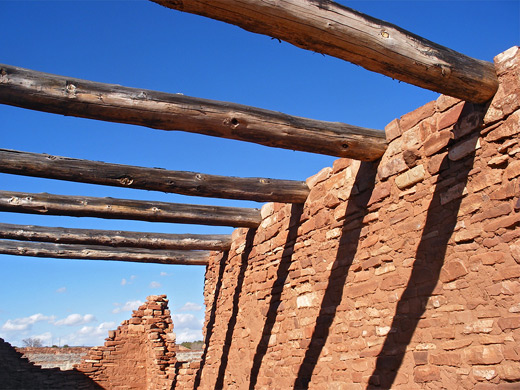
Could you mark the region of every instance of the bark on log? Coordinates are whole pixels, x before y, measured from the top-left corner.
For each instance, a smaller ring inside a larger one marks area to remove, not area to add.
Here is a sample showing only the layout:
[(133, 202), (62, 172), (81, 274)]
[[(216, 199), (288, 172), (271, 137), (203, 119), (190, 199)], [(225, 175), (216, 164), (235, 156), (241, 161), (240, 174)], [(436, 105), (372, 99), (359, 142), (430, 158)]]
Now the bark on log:
[(82, 217), (95, 217), (109, 219), (127, 219), (154, 222), (162, 222), (213, 225), (254, 228), (258, 227), (261, 221), (260, 211), (256, 209), (180, 204), (172, 203), (123, 199), (87, 197), (57, 195), (44, 193), (40, 194), (0, 191), (0, 211), (36, 214), (59, 215)]
[(36, 241), (67, 244), (74, 244), (119, 247), (130, 247), (147, 249), (180, 250), (205, 250), (226, 251), (230, 249), (231, 243), (231, 235), (225, 235), (172, 234), (140, 232), (85, 229), (52, 227), (20, 225), (0, 223), (0, 239), (5, 239), (25, 241)]
[(209, 175), (191, 172), (172, 171), (156, 168), (147, 168), (68, 158), (64, 157), (0, 149), (0, 172), (14, 174), (113, 186), (126, 187), (195, 196), (199, 196), (249, 200), (263, 202), (304, 203), (309, 193), (309, 189), (305, 182), (259, 178), (243, 178)]
[(296, 117), (272, 111), (231, 103), (214, 101), (190, 97), (178, 94), (171, 94), (63, 77), (0, 64), (0, 103), (52, 113), (137, 125), (166, 130), (178, 130), (256, 143), (268, 146), (363, 160), (375, 160), (382, 156), (387, 146), (384, 131), (363, 128), (337, 122), (328, 122)]
[(55, 258), (105, 260), (168, 264), (197, 265), (208, 265), (209, 251), (179, 251), (151, 250), (131, 248), (114, 248), (110, 249), (102, 246), (92, 246), (31, 242), (24, 242), (5, 240), (0, 240), (0, 254), (6, 254), (20, 256)]
[(469, 101), (479, 103), (489, 101), (497, 91), (498, 82), (493, 64), (472, 58), (418, 36), (387, 22), (376, 19), (331, 1), (299, 0), (264, 1), (250, 0), (151, 0), (166, 7), (219, 20), (236, 25), (246, 30), (280, 39), (299, 47), (343, 59), (368, 69), (411, 84)]

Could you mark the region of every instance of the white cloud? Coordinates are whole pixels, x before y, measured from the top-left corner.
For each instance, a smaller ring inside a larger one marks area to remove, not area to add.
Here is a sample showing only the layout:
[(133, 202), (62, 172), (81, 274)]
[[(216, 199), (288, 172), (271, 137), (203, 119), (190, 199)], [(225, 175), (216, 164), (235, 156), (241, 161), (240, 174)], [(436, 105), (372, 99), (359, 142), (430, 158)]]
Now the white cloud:
[(60, 288), (59, 288), (55, 291), (58, 293), (65, 293), (67, 289), (66, 287), (62, 287)]
[(149, 286), (151, 288), (160, 288), (162, 286), (161, 283), (154, 281), (152, 281)]
[(37, 335), (32, 335), (31, 338), (40, 340), (44, 346), (46, 345), (50, 345), (52, 341), (53, 336), (52, 335), (50, 332), (45, 332), (45, 333)]
[(160, 272), (160, 276), (164, 276), (162, 277), (166, 276), (169, 276), (169, 274), (163, 271), (164, 272)]
[(192, 302), (186, 302), (186, 303), (181, 309), (180, 307), (180, 311), (198, 311), (202, 310), (202, 306)]
[(61, 337), (60, 342), (62, 345), (67, 344), (71, 346), (98, 346), (103, 345), (104, 341), (108, 334), (108, 331), (116, 328), (116, 322), (104, 322), (96, 326), (84, 326), (78, 331), (65, 336)]
[(186, 341), (194, 341), (201, 340), (203, 339), (202, 334), (202, 330), (188, 329), (184, 329), (180, 331), (176, 329), (176, 343), (179, 344)]
[(58, 326), (66, 325), (67, 326), (71, 326), (80, 325), (96, 321), (96, 319), (94, 315), (90, 314), (86, 314), (82, 316), (81, 314), (71, 314), (65, 318), (57, 321), (54, 324)]
[(131, 301), (128, 301), (124, 304), (122, 305), (118, 303), (114, 303), (117, 307), (116, 308), (112, 310), (113, 311), (111, 312), (116, 314), (121, 312), (125, 312), (135, 310), (144, 303), (145, 302), (143, 302), (139, 300), (135, 300)]
[(8, 331), (22, 331), (31, 329), (33, 324), (40, 322), (46, 321), (51, 323), (55, 320), (55, 316), (46, 316), (40, 313), (32, 315), (28, 317), (20, 318), (12, 320), (8, 319), (2, 326), (2, 329)]
[(137, 276), (135, 275), (131, 275), (128, 281), (126, 278), (123, 278), (121, 281), (121, 285), (124, 286), (128, 284), (132, 284), (134, 280), (135, 280)]
[(203, 320), (199, 319), (192, 314), (188, 313), (184, 313), (180, 314), (173, 314), (172, 319), (175, 329), (182, 328), (187, 328), (202, 329), (203, 324)]

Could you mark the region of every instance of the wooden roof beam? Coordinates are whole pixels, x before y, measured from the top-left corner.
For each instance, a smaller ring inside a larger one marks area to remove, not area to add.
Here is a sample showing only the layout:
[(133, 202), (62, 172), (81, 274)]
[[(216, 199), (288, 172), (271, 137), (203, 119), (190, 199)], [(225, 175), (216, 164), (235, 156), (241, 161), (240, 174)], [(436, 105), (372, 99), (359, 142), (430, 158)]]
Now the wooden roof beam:
[(39, 194), (4, 191), (0, 191), (0, 211), (35, 214), (71, 216), (78, 217), (93, 217), (109, 219), (122, 219), (139, 220), (153, 222), (162, 222), (243, 227), (257, 228), (262, 219), (258, 209), (180, 204), (161, 202), (120, 199), (56, 195), (43, 193)]
[(177, 250), (205, 250), (228, 251), (231, 246), (231, 235), (174, 234), (143, 232), (119, 231), (37, 226), (21, 225), (0, 223), (0, 239), (27, 241), (37, 241), (64, 244), (74, 244), (119, 247), (127, 247), (148, 249)]
[(165, 130), (178, 130), (256, 143), (268, 146), (363, 160), (375, 160), (382, 156), (387, 146), (384, 131), (363, 128), (342, 123), (321, 121), (292, 116), (272, 111), (231, 103), (195, 98), (187, 96), (100, 83), (49, 74), (0, 64), (0, 103), (47, 112), (100, 120), (138, 125)]
[(354, 63), (368, 69), (408, 83), (468, 101), (482, 103), (490, 100), (497, 91), (498, 81), (493, 64), (472, 58), (432, 42), (384, 21), (376, 19), (331, 1), (299, 0), (262, 1), (250, 0), (151, 0), (166, 7), (211, 18), (233, 24), (251, 32), (263, 34), (280, 39), (302, 48), (329, 55)]
[(104, 260), (110, 260), (134, 262), (169, 264), (196, 265), (208, 265), (209, 251), (181, 251), (151, 250), (132, 248), (108, 248), (103, 246), (77, 245), (33, 242), (23, 242), (7, 240), (0, 240), (0, 254), (4, 254), (20, 256), (75, 259)]
[(148, 168), (100, 162), (10, 150), (0, 149), (0, 172), (21, 175), (113, 186), (159, 191), (186, 195), (248, 200), (263, 202), (304, 203), (309, 193), (309, 188), (305, 182), (262, 178), (244, 178), (209, 175), (192, 172), (173, 171), (156, 168)]

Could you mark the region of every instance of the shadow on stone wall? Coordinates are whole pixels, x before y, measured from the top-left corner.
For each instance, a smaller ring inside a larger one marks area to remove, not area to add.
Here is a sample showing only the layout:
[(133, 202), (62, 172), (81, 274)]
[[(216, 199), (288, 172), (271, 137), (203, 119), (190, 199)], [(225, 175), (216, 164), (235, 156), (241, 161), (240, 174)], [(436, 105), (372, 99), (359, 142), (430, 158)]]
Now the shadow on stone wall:
[(266, 318), (260, 340), (257, 346), (253, 361), (251, 372), (249, 389), (254, 389), (256, 385), (263, 358), (267, 352), (269, 340), (271, 336), (273, 328), (276, 322), (279, 307), (281, 303), (281, 295), (289, 273), (289, 268), (292, 262), (292, 256), (294, 252), (294, 246), (296, 241), (298, 229), (300, 225), (300, 221), (303, 211), (303, 204), (293, 204), (292, 206), (287, 238), (284, 247), (280, 263), (278, 267), (277, 274), (271, 290), (269, 306)]
[[(417, 250), (410, 278), (406, 287), (397, 305), (391, 327), (376, 361), (376, 366), (371, 376), (368, 389), (379, 388), (388, 389), (392, 387), (408, 346), (421, 318), (426, 310), (426, 305), (432, 294), (439, 280), (441, 269), (444, 264), (448, 243), (454, 231), (457, 221), (457, 217), (470, 171), (473, 167), (475, 151), (463, 159), (455, 162), (449, 160), (449, 153), (445, 156), (441, 164), (445, 169), (440, 172), (436, 187), (428, 209), (425, 224)], [(483, 112), (485, 108), (466, 103), (459, 118), (464, 118), (473, 112), (479, 114)], [(449, 197), (454, 200), (441, 202), (441, 196), (445, 194), (449, 188), (452, 192)], [(474, 131), (469, 138), (475, 142), (470, 148), (474, 150), (477, 138)], [(456, 179), (450, 187), (446, 185), (448, 179)], [(474, 128), (480, 128), (480, 123), (476, 123)], [(484, 115), (477, 115), (480, 121)]]
[[(294, 385), (294, 389), (307, 389), (320, 355), (326, 342), (339, 305), (342, 299), (343, 291), (349, 270), (356, 253), (364, 218), (368, 212), (367, 207), (374, 188), (377, 169), (377, 163), (362, 162), (357, 173), (354, 186), (360, 193), (350, 198), (347, 207), (337, 254), (333, 264), (316, 323), (310, 342), (303, 361), (299, 368)], [(351, 218), (355, 215), (356, 219)]]
[[(229, 252), (224, 252), (220, 261), (219, 268), (219, 273), (216, 284), (213, 299), (210, 315), (206, 328), (206, 331), (204, 343), (204, 348), (200, 363), (200, 367), (197, 371), (194, 382), (194, 386), (193, 389), (195, 390), (199, 388), (201, 379), (201, 375), (204, 367), (207, 356), (207, 354), (214, 328), (216, 319), (216, 315), (217, 303), (220, 296), (220, 291), (222, 287), (222, 283), (226, 264), (228, 260), (229, 256)], [(176, 386), (176, 382), (177, 374), (174, 381), (172, 385), (173, 390)]]
[(228, 362), (229, 353), (237, 320), (239, 309), (239, 302), (246, 271), (248, 264), (249, 256), (253, 247), (254, 238), (256, 233), (256, 229), (249, 229), (246, 236), (245, 247), (241, 257), (241, 262), (238, 276), (232, 302), (232, 312), (229, 320), (223, 347), (218, 374), (215, 384), (215, 389), (222, 389), (223, 387), (225, 374)]
[(47, 389), (51, 390), (88, 389), (103, 389), (83, 373), (74, 370), (61, 371), (57, 368), (51, 369), (44, 369), (31, 363), (18, 352), (8, 343), (0, 338), (0, 388), (4, 390), (13, 389), (40, 390)]

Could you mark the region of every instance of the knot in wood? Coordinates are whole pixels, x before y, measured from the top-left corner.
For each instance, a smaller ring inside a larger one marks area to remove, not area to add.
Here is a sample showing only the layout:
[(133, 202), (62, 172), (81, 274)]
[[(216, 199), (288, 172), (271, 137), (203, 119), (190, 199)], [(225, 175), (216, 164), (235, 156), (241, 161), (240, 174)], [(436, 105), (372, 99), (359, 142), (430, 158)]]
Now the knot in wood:
[(72, 83), (67, 82), (66, 88), (66, 92), (71, 95), (75, 95), (76, 93), (76, 86)]
[(440, 66), (441, 70), (441, 73), (443, 77), (450, 77), (451, 73), (451, 67), (443, 65)]
[(119, 181), (122, 185), (128, 186), (132, 184), (133, 183), (133, 179), (125, 176), (120, 178)]
[(383, 30), (382, 29), (381, 33), (380, 33), (383, 38), (389, 38), (390, 36), (390, 35), (387, 31)]
[(230, 126), (232, 129), (236, 129), (239, 125), (239, 120), (237, 118), (233, 117), (232, 118), (226, 119), (224, 122), (225, 124)]
[(0, 71), (0, 83), (8, 82), (7, 81), (7, 73), (5, 69), (3, 68), (1, 68)]

